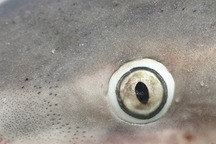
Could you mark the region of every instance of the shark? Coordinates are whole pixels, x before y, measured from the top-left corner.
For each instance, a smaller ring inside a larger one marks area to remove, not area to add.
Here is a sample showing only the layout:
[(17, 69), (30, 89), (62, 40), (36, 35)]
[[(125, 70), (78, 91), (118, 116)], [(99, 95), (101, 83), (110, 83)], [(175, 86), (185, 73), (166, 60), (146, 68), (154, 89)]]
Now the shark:
[(216, 138), (216, 84), (216, 1), (212, 0), (18, 0), (5, 0), (0, 2), (0, 144), (128, 144), (132, 143), (137, 144), (215, 144)]

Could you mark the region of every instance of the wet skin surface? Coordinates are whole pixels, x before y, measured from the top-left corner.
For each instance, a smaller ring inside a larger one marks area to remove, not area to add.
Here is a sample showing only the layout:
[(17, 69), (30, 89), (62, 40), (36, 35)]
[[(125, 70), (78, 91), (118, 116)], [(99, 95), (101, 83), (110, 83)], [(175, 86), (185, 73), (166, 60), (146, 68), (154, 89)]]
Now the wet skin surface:
[[(151, 0), (139, 1), (121, 0), (117, 1), (107, 0), (62, 0), (22, 0), (18, 1), (12, 0), (0, 5), (0, 144), (35, 144), (39, 143), (50, 144), (82, 144), (89, 143), (96, 144), (105, 143), (109, 144), (128, 143), (175, 144), (200, 143), (211, 144), (215, 142), (216, 97), (215, 86), (216, 78), (215, 74), (216, 68), (216, 2), (212, 0)], [(169, 110), (162, 118), (155, 122), (141, 126), (129, 124), (122, 121), (111, 111), (107, 97), (108, 82), (115, 70), (124, 63), (138, 58), (152, 58), (164, 64), (172, 74), (176, 83), (174, 100)]]

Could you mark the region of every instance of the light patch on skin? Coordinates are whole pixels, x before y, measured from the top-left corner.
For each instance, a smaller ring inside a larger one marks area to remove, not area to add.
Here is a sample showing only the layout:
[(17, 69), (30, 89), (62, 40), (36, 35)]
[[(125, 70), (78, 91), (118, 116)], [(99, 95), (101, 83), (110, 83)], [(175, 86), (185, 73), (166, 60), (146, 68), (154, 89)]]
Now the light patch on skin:
[[(144, 144), (142, 143), (149, 144), (203, 144), (209, 142), (209, 144), (214, 144), (210, 142), (216, 141), (215, 140), (215, 131), (207, 132), (199, 132), (187, 130), (172, 129), (168, 129), (164, 130), (158, 129), (157, 131), (153, 131), (151, 130), (147, 132), (143, 133), (138, 132), (133, 134), (119, 133), (114, 132), (111, 134), (104, 136), (104, 135), (97, 139), (98, 140), (90, 139), (86, 140), (81, 144), (87, 144), (91, 143), (96, 144), (102, 144), (100, 143), (107, 144), (119, 144), (119, 142), (126, 144), (132, 144), (130, 143), (140, 144)], [(69, 139), (64, 138), (64, 141), (62, 140), (63, 136), (62, 138), (58, 136), (58, 137), (47, 135), (47, 131), (46, 134), (41, 134), (41, 136), (39, 140), (35, 141), (35, 139), (33, 139), (17, 140), (12, 142), (8, 142), (4, 139), (0, 140), (0, 144), (24, 144), (22, 143), (29, 144), (36, 144), (40, 143), (51, 144), (57, 144), (62, 143), (67, 144), (71, 144), (75, 143), (67, 140)], [(44, 136), (47, 136), (51, 139), (47, 140)]]
[(1, 5), (7, 1), (8, 0), (0, 0), (0, 5)]
[(0, 144), (9, 144), (9, 142), (5, 139), (0, 137)]
[[(106, 95), (107, 91), (107, 90), (109, 79), (112, 73), (113, 69), (114, 69), (112, 65), (108, 65), (106, 66), (101, 68), (95, 72), (91, 73), (93, 74), (86, 75), (79, 77), (77, 77), (75, 81), (75, 85), (76, 89), (79, 89), (82, 94), (83, 92), (83, 98), (85, 98), (85, 100), (90, 101), (88, 102), (92, 101), (92, 96), (102, 95), (100, 96), (103, 97)], [(87, 95), (89, 96), (84, 96)]]

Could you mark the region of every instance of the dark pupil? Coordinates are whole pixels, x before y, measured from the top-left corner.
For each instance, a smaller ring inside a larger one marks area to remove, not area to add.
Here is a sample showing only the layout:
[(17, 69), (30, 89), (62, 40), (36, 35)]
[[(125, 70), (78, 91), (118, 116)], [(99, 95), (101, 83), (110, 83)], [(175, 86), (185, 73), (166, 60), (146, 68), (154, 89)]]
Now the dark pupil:
[(147, 104), (147, 103), (149, 99), (149, 94), (147, 86), (143, 83), (142, 82), (138, 82), (135, 87), (135, 92), (138, 99), (142, 104)]

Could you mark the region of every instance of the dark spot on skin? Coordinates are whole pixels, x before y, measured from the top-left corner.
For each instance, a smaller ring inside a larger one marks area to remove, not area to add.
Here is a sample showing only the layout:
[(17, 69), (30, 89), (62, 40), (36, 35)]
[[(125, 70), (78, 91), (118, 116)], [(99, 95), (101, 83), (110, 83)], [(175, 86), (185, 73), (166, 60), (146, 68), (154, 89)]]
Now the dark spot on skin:
[(195, 136), (189, 132), (186, 132), (186, 134), (185, 132), (183, 136), (186, 141), (191, 142), (195, 140)]
[(194, 13), (198, 11), (197, 10), (193, 10)]
[(76, 6), (77, 5), (76, 1), (74, 4), (73, 2), (73, 6)]
[(115, 7), (119, 6), (119, 3), (115, 3), (114, 6)]
[(24, 86), (20, 87), (23, 89), (24, 89)]
[(52, 95), (52, 93), (48, 94), (51, 95)]
[(164, 10), (159, 11), (162, 13), (163, 13)]
[(186, 10), (184, 9), (186, 8), (182, 8), (182, 11)]
[(25, 78), (25, 82), (29, 81), (29, 78)]
[(40, 92), (36, 93), (38, 94), (42, 93)]
[(78, 126), (75, 128), (79, 129), (81, 127)]

